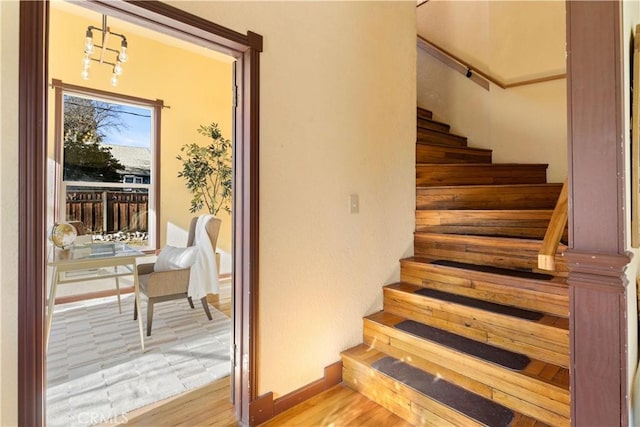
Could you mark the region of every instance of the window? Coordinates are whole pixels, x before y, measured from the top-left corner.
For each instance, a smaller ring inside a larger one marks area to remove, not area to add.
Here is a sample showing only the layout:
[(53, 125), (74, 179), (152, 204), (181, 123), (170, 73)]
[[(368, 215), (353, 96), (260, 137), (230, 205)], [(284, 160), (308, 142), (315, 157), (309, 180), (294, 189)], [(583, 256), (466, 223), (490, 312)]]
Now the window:
[(159, 166), (158, 162), (161, 101), (150, 101), (66, 85), (54, 80), (56, 91), (56, 200), (54, 216), (56, 221), (82, 221), (87, 231), (92, 234), (94, 241), (122, 241), (143, 250), (155, 249), (158, 241), (158, 222)]

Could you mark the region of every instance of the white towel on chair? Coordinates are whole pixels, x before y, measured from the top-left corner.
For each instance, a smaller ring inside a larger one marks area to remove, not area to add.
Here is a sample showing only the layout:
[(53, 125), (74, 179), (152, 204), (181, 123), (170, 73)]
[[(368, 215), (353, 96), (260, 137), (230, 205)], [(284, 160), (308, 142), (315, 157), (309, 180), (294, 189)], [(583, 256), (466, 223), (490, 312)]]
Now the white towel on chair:
[(201, 215), (197, 220), (194, 238), (194, 244), (198, 249), (195, 262), (191, 268), (189, 280), (188, 292), (188, 296), (194, 299), (200, 299), (208, 294), (218, 294), (218, 274), (215, 255), (215, 248), (213, 248), (206, 230), (206, 225), (208, 221), (214, 215)]

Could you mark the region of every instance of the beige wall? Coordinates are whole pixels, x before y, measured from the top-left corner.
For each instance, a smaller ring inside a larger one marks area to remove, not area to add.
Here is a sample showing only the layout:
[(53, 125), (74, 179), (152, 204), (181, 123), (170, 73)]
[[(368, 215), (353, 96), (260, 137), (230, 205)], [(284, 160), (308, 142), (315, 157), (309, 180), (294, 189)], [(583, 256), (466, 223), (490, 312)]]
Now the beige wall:
[[(381, 309), (381, 286), (399, 278), (399, 258), (412, 252), (414, 193), (415, 93), (415, 2), (220, 2), (212, 5), (200, 2), (175, 2), (177, 6), (241, 32), (254, 31), (264, 36), (264, 52), (261, 56), (260, 303), (259, 393), (271, 391), (280, 396), (323, 376), (322, 368), (338, 360), (340, 351), (361, 342), (363, 315)], [(360, 194), (360, 214), (348, 214), (348, 196), (352, 193)]]
[[(101, 15), (83, 8), (64, 3), (56, 2), (51, 9), (50, 36), (49, 77), (67, 83), (150, 100), (162, 99), (168, 107), (161, 111), (161, 203), (159, 207), (161, 230), (159, 248), (168, 243), (179, 246), (186, 244), (186, 232), (191, 217), (195, 215), (189, 212), (191, 196), (186, 189), (184, 180), (176, 177), (181, 165), (176, 158), (185, 143), (197, 142), (203, 145), (210, 142), (196, 132), (199, 127), (217, 121), (224, 136), (231, 140), (232, 132), (232, 59), (204, 49), (192, 45), (184, 50), (183, 44), (166, 39), (156, 40), (153, 33), (112, 18), (107, 22), (113, 32), (126, 34), (130, 60), (123, 65), (124, 71), (116, 88), (110, 85), (111, 67), (93, 62), (90, 68), (90, 79), (85, 81), (80, 77), (83, 36), (88, 25), (101, 26)], [(231, 217), (223, 211), (217, 215), (224, 221), (217, 248), (223, 253), (222, 273), (230, 273), (231, 233)], [(49, 156), (53, 158), (54, 115), (50, 114), (49, 131), (50, 143)], [(54, 111), (54, 97), (51, 89), (49, 111)], [(98, 33), (94, 32), (94, 39), (98, 40)], [(119, 46), (114, 40), (110, 45)], [(167, 237), (167, 228), (171, 234)]]
[(2, 1), (0, 7), (0, 189), (0, 263), (0, 426), (12, 426), (17, 424), (17, 269), (18, 214), (17, 210), (18, 180), (18, 63), (18, 1)]
[[(258, 393), (269, 391), (281, 396), (323, 376), (323, 368), (339, 359), (339, 352), (362, 341), (362, 316), (381, 309), (382, 285), (399, 279), (399, 258), (412, 254), (415, 195), (414, 159), (416, 86), (415, 75), (415, 1), (401, 2), (215, 2), (179, 2), (174, 5), (243, 33), (250, 30), (264, 35), (265, 46), (261, 56), (260, 199), (260, 356)], [(0, 425), (15, 425), (16, 358), (15, 282), (5, 280), (15, 276), (15, 257), (3, 257), (2, 326), (8, 338), (2, 345), (2, 402), (6, 407)], [(9, 56), (12, 67), (2, 67), (2, 111), (17, 109), (15, 51), (4, 50), (4, 39), (17, 46), (17, 8), (3, 4), (2, 57)], [(16, 194), (17, 154), (14, 145), (2, 144), (2, 194)], [(11, 211), (2, 215), (2, 249), (4, 254), (15, 254), (16, 213)], [(2, 114), (2, 141), (15, 140), (17, 117)], [(360, 195), (360, 214), (348, 214), (348, 196), (354, 192)]]
[[(418, 105), (433, 110), (435, 119), (451, 124), (452, 132), (467, 136), (471, 146), (493, 149), (494, 162), (536, 162), (549, 164), (547, 175), (549, 181), (562, 182), (566, 177), (567, 169), (566, 146), (566, 80), (560, 80), (504, 90), (494, 85), (487, 91), (419, 49), (418, 54)], [(434, 0), (418, 8), (418, 31), (420, 35), (450, 51), (476, 67), (507, 83), (564, 72), (565, 21), (564, 2), (509, 2), (475, 1), (446, 2)]]

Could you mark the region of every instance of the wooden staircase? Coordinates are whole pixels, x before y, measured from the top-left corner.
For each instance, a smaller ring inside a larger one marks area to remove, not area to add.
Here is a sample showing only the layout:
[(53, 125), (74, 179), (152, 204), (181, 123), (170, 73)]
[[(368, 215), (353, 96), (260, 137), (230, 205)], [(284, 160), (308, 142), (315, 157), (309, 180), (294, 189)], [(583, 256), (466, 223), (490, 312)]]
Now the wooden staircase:
[(342, 353), (344, 380), (346, 384), (415, 425), (438, 426), (570, 426), (568, 293), (565, 278), (568, 271), (562, 252), (567, 248), (561, 243), (556, 254), (554, 271), (538, 271), (538, 253), (563, 184), (546, 183), (546, 164), (493, 164), (490, 150), (468, 148), (466, 138), (449, 133), (449, 125), (432, 120), (432, 113), (419, 107), (417, 112), (416, 181), (416, 228), (414, 236), (414, 257), (401, 260), (401, 282), (384, 287), (384, 310), (364, 318), (363, 343)]

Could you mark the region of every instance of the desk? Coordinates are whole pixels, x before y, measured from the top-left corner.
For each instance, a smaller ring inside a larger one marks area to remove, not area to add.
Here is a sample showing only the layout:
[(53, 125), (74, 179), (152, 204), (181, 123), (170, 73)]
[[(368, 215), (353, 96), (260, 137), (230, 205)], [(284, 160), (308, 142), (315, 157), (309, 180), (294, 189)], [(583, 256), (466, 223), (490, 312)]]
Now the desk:
[[(139, 285), (136, 264), (136, 258), (146, 255), (122, 243), (96, 243), (88, 244), (73, 245), (68, 249), (54, 248), (48, 264), (53, 270), (48, 306), (47, 320), (45, 330), (45, 352), (48, 346), (57, 287), (64, 284), (111, 278), (115, 278), (118, 298), (118, 303), (120, 310), (119, 278), (123, 276), (133, 276), (136, 306), (140, 308)], [(142, 320), (142, 316), (138, 316), (138, 322), (142, 352), (144, 350), (144, 338)]]

